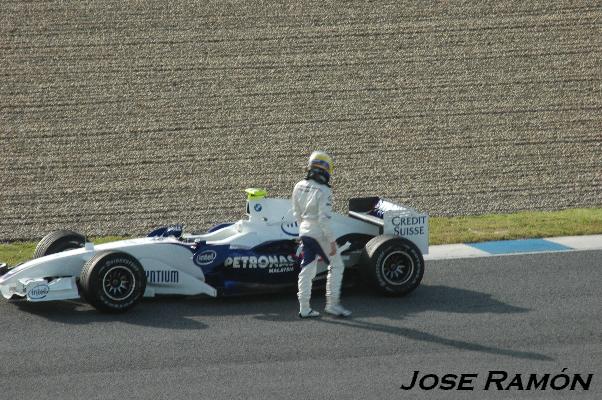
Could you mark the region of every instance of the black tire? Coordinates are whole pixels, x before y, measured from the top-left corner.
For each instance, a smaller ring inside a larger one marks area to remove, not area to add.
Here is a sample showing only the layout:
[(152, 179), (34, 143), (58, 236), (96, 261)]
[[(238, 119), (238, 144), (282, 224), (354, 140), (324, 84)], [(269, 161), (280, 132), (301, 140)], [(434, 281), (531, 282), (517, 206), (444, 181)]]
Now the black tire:
[(45, 236), (37, 245), (33, 255), (34, 259), (68, 250), (80, 248), (85, 246), (86, 238), (85, 236), (73, 231), (63, 230), (54, 231)]
[(146, 286), (146, 276), (142, 265), (131, 255), (117, 251), (109, 251), (96, 254), (85, 264), (80, 274), (79, 283), (83, 298), (101, 312), (119, 313), (124, 312), (135, 306), (142, 299)]
[(418, 287), (424, 274), (424, 260), (421, 252), (411, 241), (397, 236), (387, 235), (381, 235), (373, 238), (366, 245), (362, 254), (362, 262), (360, 268), (362, 279), (379, 292), (385, 295), (394, 296), (400, 296), (408, 294)]

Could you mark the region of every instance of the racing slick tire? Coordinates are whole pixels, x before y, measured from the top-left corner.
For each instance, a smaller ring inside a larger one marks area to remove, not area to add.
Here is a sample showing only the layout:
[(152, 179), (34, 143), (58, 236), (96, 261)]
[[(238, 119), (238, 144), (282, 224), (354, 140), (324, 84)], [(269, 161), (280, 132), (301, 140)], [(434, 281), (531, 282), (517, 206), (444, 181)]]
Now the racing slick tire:
[(382, 294), (390, 296), (400, 296), (408, 294), (418, 287), (424, 274), (424, 260), (421, 252), (412, 242), (399, 236), (387, 235), (381, 235), (373, 238), (366, 245), (362, 253), (362, 260), (360, 271), (364, 281), (368, 282), (372, 287)]
[(63, 230), (58, 230), (50, 233), (40, 240), (34, 251), (33, 257), (34, 259), (68, 250), (80, 248), (85, 246), (86, 238), (84, 235), (73, 231)]
[(79, 285), (82, 297), (98, 310), (103, 312), (116, 313), (125, 312), (140, 302), (145, 292), (147, 280), (143, 267), (134, 257), (126, 253), (117, 251), (99, 252), (86, 262), (80, 274)]

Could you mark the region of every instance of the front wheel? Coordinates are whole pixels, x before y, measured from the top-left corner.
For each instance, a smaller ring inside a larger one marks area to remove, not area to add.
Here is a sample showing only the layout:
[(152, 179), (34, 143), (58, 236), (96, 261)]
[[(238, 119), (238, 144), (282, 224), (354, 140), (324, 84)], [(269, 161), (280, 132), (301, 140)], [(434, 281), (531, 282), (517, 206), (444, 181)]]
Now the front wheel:
[(48, 255), (84, 247), (86, 240), (85, 236), (77, 232), (65, 230), (60, 230), (58, 231), (54, 231), (45, 236), (38, 244), (34, 252), (33, 258), (39, 258)]
[(424, 259), (419, 249), (409, 240), (397, 236), (387, 235), (381, 235), (370, 240), (366, 245), (362, 254), (361, 272), (365, 280), (382, 294), (394, 296), (401, 296), (409, 293), (418, 287), (424, 274)]
[(84, 297), (89, 303), (100, 311), (116, 313), (124, 312), (133, 307), (142, 299), (146, 286), (146, 276), (142, 266), (134, 257), (126, 253), (116, 251), (100, 252), (92, 257), (84, 266), (80, 275), (80, 288)]

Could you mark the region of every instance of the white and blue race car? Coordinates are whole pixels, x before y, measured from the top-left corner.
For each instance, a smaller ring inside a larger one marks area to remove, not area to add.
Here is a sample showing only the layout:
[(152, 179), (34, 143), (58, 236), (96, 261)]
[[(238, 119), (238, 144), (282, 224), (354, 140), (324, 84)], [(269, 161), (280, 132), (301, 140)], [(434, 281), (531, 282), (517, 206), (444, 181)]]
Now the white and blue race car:
[[(265, 198), (265, 190), (247, 189), (247, 218), (236, 222), (217, 225), (204, 234), (184, 234), (181, 225), (156, 229), (146, 237), (95, 245), (78, 233), (70, 231), (54, 231), (40, 241), (31, 260), (11, 268), (4, 264), (0, 265), (0, 291), (6, 299), (36, 302), (82, 298), (101, 311), (122, 312), (136, 305), (142, 298), (160, 295), (207, 295), (213, 297), (296, 287), (300, 266), (301, 254), (298, 243), (298, 227), (292, 213), (290, 200)], [(428, 253), (428, 215), (377, 197), (350, 199), (348, 215), (333, 213), (332, 225), (346, 269), (358, 272), (359, 280), (388, 295), (402, 295), (411, 292), (420, 284), (424, 271), (423, 254)], [(316, 280), (325, 279), (326, 265), (321, 263)]]

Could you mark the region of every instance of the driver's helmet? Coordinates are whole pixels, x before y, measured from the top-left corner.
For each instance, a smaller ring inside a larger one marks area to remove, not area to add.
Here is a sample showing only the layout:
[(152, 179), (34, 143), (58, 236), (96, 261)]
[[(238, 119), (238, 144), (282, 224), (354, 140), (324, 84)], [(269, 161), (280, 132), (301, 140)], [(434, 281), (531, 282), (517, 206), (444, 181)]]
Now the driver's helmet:
[(328, 176), (332, 175), (333, 171), (333, 161), (332, 157), (325, 152), (321, 151), (314, 151), (311, 155), (308, 162), (308, 170), (310, 171), (314, 170), (318, 170)]

